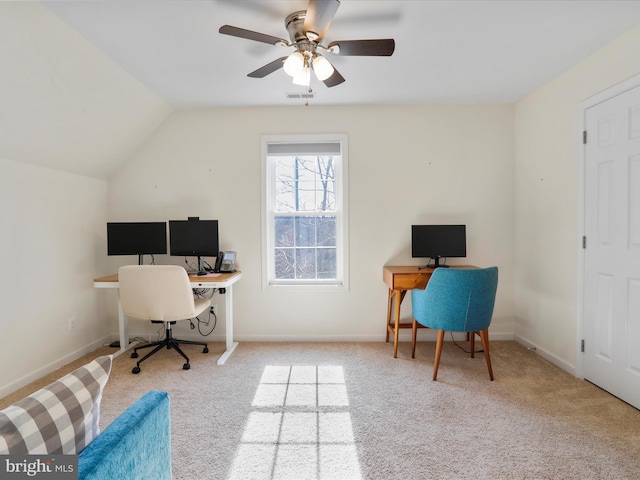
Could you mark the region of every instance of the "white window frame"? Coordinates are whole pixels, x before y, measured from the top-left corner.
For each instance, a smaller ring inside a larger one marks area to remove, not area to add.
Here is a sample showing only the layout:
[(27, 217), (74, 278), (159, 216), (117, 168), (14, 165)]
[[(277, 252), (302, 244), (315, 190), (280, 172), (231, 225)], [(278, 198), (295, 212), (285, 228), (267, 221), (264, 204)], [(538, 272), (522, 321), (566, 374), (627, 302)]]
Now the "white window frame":
[[(349, 290), (349, 267), (348, 204), (348, 134), (317, 134), (293, 135), (265, 135), (261, 136), (262, 192), (262, 285), (264, 290), (270, 288)], [(335, 173), (336, 221), (336, 252), (337, 272), (336, 279), (306, 279), (284, 280), (275, 279), (274, 215), (275, 195), (275, 172), (268, 160), (268, 145), (276, 143), (290, 144), (297, 143), (303, 144), (318, 143), (339, 143), (341, 152), (340, 160), (334, 164)]]

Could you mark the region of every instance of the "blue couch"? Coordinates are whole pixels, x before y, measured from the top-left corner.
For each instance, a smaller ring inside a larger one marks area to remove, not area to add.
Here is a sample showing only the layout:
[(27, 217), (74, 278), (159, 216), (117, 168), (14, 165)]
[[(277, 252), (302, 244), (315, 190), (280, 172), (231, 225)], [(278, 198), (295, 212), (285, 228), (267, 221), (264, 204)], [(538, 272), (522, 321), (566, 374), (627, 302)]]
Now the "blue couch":
[(168, 392), (150, 391), (129, 407), (100, 433), (78, 456), (78, 480), (106, 480), (121, 479), (142, 480), (146, 479), (167, 480), (172, 479), (170, 431), (170, 409)]

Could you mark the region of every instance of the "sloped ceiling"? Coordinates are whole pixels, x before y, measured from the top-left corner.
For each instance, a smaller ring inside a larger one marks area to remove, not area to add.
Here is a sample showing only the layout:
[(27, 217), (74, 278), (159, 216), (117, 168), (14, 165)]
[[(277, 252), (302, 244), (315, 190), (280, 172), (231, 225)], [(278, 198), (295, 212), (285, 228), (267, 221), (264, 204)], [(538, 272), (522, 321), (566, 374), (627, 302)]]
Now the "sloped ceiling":
[[(313, 105), (407, 104), (475, 104), (514, 103), (574, 65), (640, 22), (640, 0), (342, 0), (325, 37), (324, 45), (334, 40), (395, 38), (396, 49), (392, 57), (348, 57), (326, 54), (347, 81), (330, 89), (312, 77)], [(293, 51), (291, 47), (282, 47), (219, 34), (220, 26), (228, 24), (288, 40), (284, 20), (289, 14), (307, 8), (307, 0), (93, 0), (46, 2), (47, 7), (169, 103), (177, 108), (230, 106), (301, 105), (303, 101), (287, 99), (285, 93), (305, 93), (306, 87), (295, 86), (282, 69), (260, 79), (248, 78), (247, 74)]]
[[(250, 79), (245, 74), (289, 52), (277, 47), (218, 34), (219, 26), (229, 24), (286, 38), (283, 19), (289, 13), (306, 8), (307, 0), (81, 0), (35, 2), (28, 1), (0, 1), (0, 158), (31, 163), (97, 178), (109, 178), (176, 108), (239, 106), (303, 105), (301, 100), (288, 100), (284, 93), (303, 92), (280, 70), (263, 79)], [(498, 1), (343, 0), (326, 38), (331, 40), (391, 37), (397, 41), (393, 57), (337, 57), (331, 59), (348, 81), (334, 88), (311, 84), (316, 95), (310, 105), (384, 104), (513, 103), (640, 23), (640, 1), (553, 0), (545, 1), (502, 0)]]
[(173, 111), (169, 105), (40, 4), (36, 2), (0, 2), (0, 127), (0, 158), (48, 167), (95, 178), (107, 178), (129, 158), (142, 141)]

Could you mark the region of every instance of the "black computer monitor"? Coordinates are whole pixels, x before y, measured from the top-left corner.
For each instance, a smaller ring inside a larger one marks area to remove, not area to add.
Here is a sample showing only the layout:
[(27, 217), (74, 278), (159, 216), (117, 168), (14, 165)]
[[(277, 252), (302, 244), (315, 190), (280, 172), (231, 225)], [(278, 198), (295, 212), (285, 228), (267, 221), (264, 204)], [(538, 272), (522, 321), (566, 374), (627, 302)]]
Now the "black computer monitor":
[(441, 267), (447, 267), (439, 262), (441, 258), (454, 257), (466, 257), (466, 225), (412, 225), (412, 257), (417, 258), (429, 258), (434, 260), (426, 266), (434, 268)]
[(148, 254), (167, 254), (167, 243), (166, 222), (107, 222), (107, 255), (138, 255), (138, 263), (143, 264), (143, 255)]
[(201, 220), (197, 218), (191, 218), (188, 220), (170, 220), (169, 225), (170, 247), (170, 255), (175, 256), (194, 256), (198, 257), (198, 273), (203, 274), (205, 271), (203, 257), (217, 257), (219, 252), (218, 220)]

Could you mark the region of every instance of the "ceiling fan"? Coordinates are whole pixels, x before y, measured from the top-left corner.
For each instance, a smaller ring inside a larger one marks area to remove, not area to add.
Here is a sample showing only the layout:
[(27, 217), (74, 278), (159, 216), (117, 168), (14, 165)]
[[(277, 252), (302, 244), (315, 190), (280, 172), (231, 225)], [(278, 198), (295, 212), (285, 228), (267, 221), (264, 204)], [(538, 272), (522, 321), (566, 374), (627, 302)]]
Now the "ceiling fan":
[(286, 16), (285, 25), (291, 41), (269, 35), (225, 24), (219, 29), (219, 33), (269, 44), (295, 48), (294, 52), (287, 56), (281, 57), (248, 74), (251, 78), (262, 78), (282, 68), (293, 78), (293, 84), (310, 87), (310, 71), (313, 70), (317, 78), (329, 88), (343, 83), (345, 79), (322, 53), (328, 53), (345, 56), (391, 56), (395, 48), (395, 39), (379, 39), (334, 41), (325, 46), (321, 43), (340, 5), (340, 0), (308, 0), (307, 10), (297, 11)]

